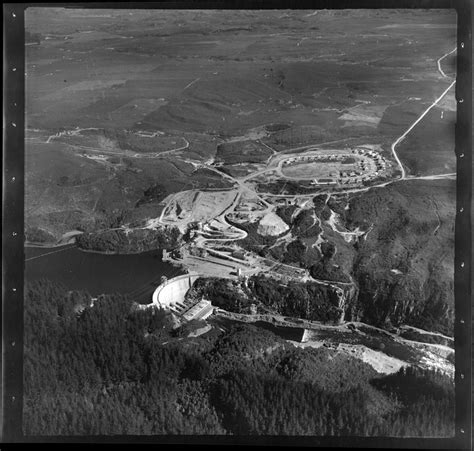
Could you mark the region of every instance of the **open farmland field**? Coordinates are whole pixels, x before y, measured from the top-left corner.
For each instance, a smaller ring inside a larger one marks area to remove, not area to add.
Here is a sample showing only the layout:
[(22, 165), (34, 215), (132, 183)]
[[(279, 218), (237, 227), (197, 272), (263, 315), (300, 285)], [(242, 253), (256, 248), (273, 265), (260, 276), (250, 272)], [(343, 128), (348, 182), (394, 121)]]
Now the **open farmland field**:
[(456, 117), (456, 111), (453, 111), (448, 108), (433, 108), (414, 131), (401, 143), (399, 153), (402, 160), (408, 169), (409, 173), (417, 176), (424, 175), (430, 175), (442, 173), (454, 173), (456, 170), (456, 161), (454, 149), (454, 140)]
[(217, 148), (216, 157), (216, 161), (220, 162), (221, 161), (228, 165), (239, 163), (254, 163), (265, 162), (272, 155), (272, 151), (268, 147), (253, 141), (249, 140), (247, 141), (243, 141), (226, 143), (220, 144)]
[[(102, 18), (86, 10), (80, 15), (66, 14), (60, 9), (45, 12), (29, 9), (29, 31), (41, 34), (40, 45), (27, 45), (28, 122), (33, 127), (117, 127), (131, 128), (138, 124), (146, 128), (159, 128), (205, 132), (211, 130), (223, 134), (243, 132), (248, 128), (272, 122), (280, 122), (297, 126), (319, 124), (317, 113), (323, 112), (330, 124), (340, 116), (344, 122), (351, 112), (380, 119), (381, 109), (395, 103), (406, 102), (412, 94), (426, 100), (437, 91), (440, 76), (436, 72), (436, 59), (451, 48), (445, 37), (450, 32), (454, 43), (455, 27), (448, 12), (438, 14), (432, 27), (418, 27), (422, 14), (410, 11), (386, 12), (350, 12), (353, 19), (349, 29), (345, 25), (349, 12), (325, 11), (309, 17), (298, 11), (268, 11), (263, 20), (256, 11), (219, 11), (217, 20), (210, 21), (211, 11), (190, 11), (178, 16), (172, 11), (140, 12), (142, 28), (131, 28), (127, 12), (116, 11)], [(341, 121), (335, 121), (332, 133), (337, 136)], [(398, 21), (398, 27), (383, 28)], [(366, 102), (365, 113), (359, 102)], [(369, 127), (374, 129), (373, 120), (369, 120)], [(91, 21), (83, 20), (91, 14)]]

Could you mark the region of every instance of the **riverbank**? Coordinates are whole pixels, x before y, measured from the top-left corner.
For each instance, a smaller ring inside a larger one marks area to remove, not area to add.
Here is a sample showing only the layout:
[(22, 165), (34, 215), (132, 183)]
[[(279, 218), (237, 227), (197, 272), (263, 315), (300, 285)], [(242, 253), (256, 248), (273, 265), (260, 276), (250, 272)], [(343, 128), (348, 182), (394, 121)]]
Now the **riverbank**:
[(425, 368), (438, 370), (452, 377), (454, 376), (454, 347), (405, 339), (397, 334), (360, 322), (349, 322), (337, 325), (286, 317), (270, 314), (254, 315), (238, 314), (215, 308), (213, 318), (218, 321), (243, 322), (269, 330), (296, 346), (303, 348), (310, 347), (317, 348), (323, 346), (343, 352), (367, 362), (379, 373), (391, 374), (397, 371), (403, 366), (419, 366)]

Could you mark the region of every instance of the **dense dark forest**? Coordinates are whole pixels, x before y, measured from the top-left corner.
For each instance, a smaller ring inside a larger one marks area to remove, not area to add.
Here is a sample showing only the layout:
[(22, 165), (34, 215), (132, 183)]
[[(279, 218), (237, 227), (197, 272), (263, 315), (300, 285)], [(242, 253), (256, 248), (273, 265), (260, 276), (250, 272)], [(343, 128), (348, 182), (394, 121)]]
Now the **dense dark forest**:
[(84, 233), (76, 237), (76, 245), (82, 249), (104, 252), (121, 253), (136, 253), (165, 248), (168, 249), (176, 247), (180, 236), (179, 230), (175, 227), (161, 229), (131, 229), (128, 233), (122, 229), (118, 229), (106, 230), (98, 232)]
[(57, 239), (51, 234), (45, 230), (41, 229), (37, 227), (30, 227), (25, 228), (25, 240), (34, 243), (42, 243), (53, 242)]
[(203, 327), (202, 323), (177, 328), (170, 314), (156, 309), (142, 310), (135, 308), (128, 298), (118, 295), (105, 295), (92, 302), (88, 293), (67, 291), (64, 287), (43, 280), (27, 285), (25, 293), (24, 431), (28, 435), (139, 434), (209, 434), (450, 436), (454, 428), (454, 383), (449, 377), (427, 370), (408, 368), (389, 376), (379, 375), (367, 364), (346, 354), (327, 348), (297, 348), (269, 331), (247, 324), (234, 324), (227, 327), (209, 320), (212, 329), (197, 337), (187, 336), (192, 327)]
[(303, 283), (291, 282), (284, 284), (275, 279), (258, 275), (249, 278), (247, 282), (218, 278), (202, 278), (197, 280), (188, 295), (199, 297), (204, 296), (212, 301), (213, 305), (234, 313), (250, 313), (253, 305), (260, 313), (271, 312), (287, 316), (326, 322), (338, 322), (343, 312), (339, 307), (338, 297), (334, 289), (312, 282)]

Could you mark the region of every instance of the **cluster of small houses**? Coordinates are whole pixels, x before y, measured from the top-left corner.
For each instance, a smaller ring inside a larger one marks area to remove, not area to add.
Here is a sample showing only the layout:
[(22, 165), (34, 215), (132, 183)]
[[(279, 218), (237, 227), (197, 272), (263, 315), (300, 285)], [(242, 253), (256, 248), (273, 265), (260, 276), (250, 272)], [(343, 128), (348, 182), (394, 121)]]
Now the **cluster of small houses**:
[[(357, 163), (360, 170), (340, 171), (336, 171), (329, 173), (329, 177), (315, 179), (310, 183), (313, 185), (331, 185), (360, 184), (380, 176), (382, 172), (386, 170), (389, 163), (377, 152), (373, 150), (368, 150), (362, 148), (352, 149), (351, 154), (362, 155), (367, 157)], [(334, 154), (330, 155), (324, 154), (316, 155), (298, 157), (293, 157), (284, 161), (284, 165), (296, 164), (302, 161), (308, 162), (321, 160), (330, 161), (339, 161), (351, 156), (348, 154)]]
[(370, 158), (359, 162), (359, 166), (362, 171), (353, 171), (348, 174), (341, 172), (341, 176), (344, 177), (344, 176), (355, 177), (355, 183), (369, 180), (378, 176), (387, 169), (388, 163), (378, 152), (371, 150), (366, 151), (365, 149), (359, 148), (351, 150), (353, 154), (363, 155)]

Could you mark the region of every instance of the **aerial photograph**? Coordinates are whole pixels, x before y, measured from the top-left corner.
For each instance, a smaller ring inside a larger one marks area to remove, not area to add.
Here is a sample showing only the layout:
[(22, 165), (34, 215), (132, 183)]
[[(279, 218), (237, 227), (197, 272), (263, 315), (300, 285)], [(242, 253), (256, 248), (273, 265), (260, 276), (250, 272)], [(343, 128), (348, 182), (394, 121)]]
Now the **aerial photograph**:
[(25, 219), (23, 433), (27, 436), (274, 436), (444, 438), (455, 435), (454, 244), (456, 196), (455, 117), (457, 12), (449, 9), (234, 10), (29, 7), (25, 12)]

